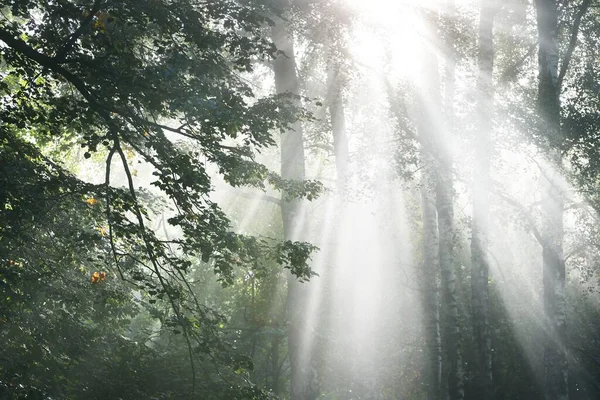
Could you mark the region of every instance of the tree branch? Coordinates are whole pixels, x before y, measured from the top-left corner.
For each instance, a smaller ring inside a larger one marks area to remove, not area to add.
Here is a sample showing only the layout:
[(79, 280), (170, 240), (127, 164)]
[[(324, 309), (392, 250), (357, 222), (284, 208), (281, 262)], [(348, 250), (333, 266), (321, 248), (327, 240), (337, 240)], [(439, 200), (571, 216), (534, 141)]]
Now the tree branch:
[(518, 71), (518, 70), (526, 61), (529, 58), (534, 54), (537, 47), (537, 41), (530, 45), (527, 51), (521, 58), (511, 65), (509, 67), (505, 68), (501, 75), (500, 81), (501, 83), (507, 81), (515, 75)]
[(28, 45), (23, 40), (15, 38), (11, 33), (3, 29), (0, 29), (0, 39), (11, 48), (41, 65), (60, 75), (72, 84), (91, 105), (102, 108), (96, 99), (87, 88), (84, 82), (79, 78), (64, 68), (54, 59), (44, 54), (40, 53)]
[(227, 190), (227, 192), (230, 192), (234, 195), (240, 197), (254, 200), (255, 199), (275, 204), (279, 206), (281, 205), (281, 199), (272, 196), (261, 194), (256, 194), (239, 191), (234, 189), (232, 190)]
[(190, 360), (192, 377), (192, 394), (195, 392), (196, 374), (192, 348), (189, 337), (192, 332), (188, 332), (188, 327), (184, 325), (183, 315), (171, 292), (168, 288), (169, 286), (160, 272), (160, 266), (149, 239), (141, 209), (137, 199), (136, 191), (134, 186), (133, 179), (126, 157), (120, 145), (117, 135), (114, 135), (115, 142), (114, 146), (121, 160), (127, 179), (129, 191), (132, 197), (134, 204), (134, 210), (140, 229), (140, 233), (147, 251), (151, 263), (159, 281), (166, 293), (172, 308), (177, 317), (184, 334), (190, 356)]
[(67, 54), (70, 50), (79, 37), (85, 32), (86, 28), (88, 28), (96, 13), (100, 10), (101, 4), (100, 0), (96, 0), (88, 14), (81, 23), (79, 27), (67, 40), (64, 44), (59, 50), (53, 59), (58, 63), (63, 62)]
[(569, 66), (572, 56), (577, 44), (577, 38), (580, 28), (582, 18), (589, 8), (592, 0), (584, 0), (579, 10), (574, 19), (569, 45), (564, 57), (563, 62), (561, 66), (558, 78), (558, 86), (560, 89), (561, 86)]

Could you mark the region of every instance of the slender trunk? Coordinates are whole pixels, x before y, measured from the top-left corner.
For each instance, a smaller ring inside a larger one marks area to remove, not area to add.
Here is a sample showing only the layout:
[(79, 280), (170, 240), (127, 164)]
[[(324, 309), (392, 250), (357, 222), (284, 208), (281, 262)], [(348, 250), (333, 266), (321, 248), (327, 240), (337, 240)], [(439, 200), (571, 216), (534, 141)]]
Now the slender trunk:
[(280, 337), (273, 337), (271, 344), (271, 360), (272, 380), (271, 389), (276, 396), (280, 394), (280, 359), (279, 353)]
[[(288, 348), (291, 367), (291, 383), (290, 396), (291, 400), (314, 400), (318, 395), (316, 376), (316, 370), (313, 365), (312, 352), (309, 345), (311, 341), (309, 337), (310, 333), (305, 328), (306, 310), (308, 299), (308, 284), (303, 284), (290, 274), (288, 280), (287, 314), (288, 318)], [(291, 34), (287, 31), (285, 22), (278, 18), (272, 30), (272, 38), (278, 50), (284, 53), (277, 56), (273, 63), (275, 78), (276, 93), (289, 93), (297, 95), (299, 91), (298, 78), (296, 74), (293, 41)], [(305, 179), (305, 161), (303, 143), (303, 133), (301, 123), (297, 122), (289, 130), (282, 134), (281, 143), (281, 174), (284, 179), (301, 180)], [(285, 240), (297, 240), (302, 227), (301, 201), (297, 199), (289, 201), (282, 201), (282, 216)]]
[(565, 286), (565, 264), (562, 247), (564, 202), (560, 188), (560, 177), (559, 172), (561, 161), (560, 149), (562, 142), (560, 127), (560, 90), (558, 66), (559, 55), (558, 44), (558, 13), (556, 0), (536, 0), (539, 51), (538, 56), (539, 68), (538, 109), (544, 136), (548, 139), (550, 167), (541, 173), (543, 187), (541, 212), (542, 210), (543, 246), (542, 252), (543, 264), (543, 281), (545, 324), (544, 359), (545, 378), (544, 387), (546, 400), (568, 400), (568, 369), (566, 347), (566, 307), (564, 290)]
[(478, 128), (476, 134), (476, 146), (475, 164), (473, 180), (473, 214), (471, 252), (472, 272), (472, 314), (474, 338), (476, 349), (476, 356), (474, 368), (475, 376), (473, 399), (487, 400), (492, 399), (494, 394), (493, 385), (490, 326), (489, 328), (489, 298), (488, 275), (489, 271), (488, 254), (489, 197), (490, 187), (490, 159), (492, 152), (492, 143), (491, 139), (493, 110), (493, 84), (492, 79), (494, 54), (493, 39), (493, 24), (495, 9), (493, 2), (489, 0), (481, 0), (479, 31), (479, 49), (478, 62), (479, 66), (478, 87)]
[(348, 148), (348, 140), (346, 132), (344, 108), (342, 92), (342, 83), (340, 67), (335, 60), (329, 60), (327, 67), (328, 106), (331, 119), (333, 138), (333, 143), (337, 176), (337, 183), (338, 189), (342, 189), (345, 185), (347, 176)]
[(439, 75), (437, 59), (435, 54), (427, 52), (423, 58), (424, 80), (421, 89), (421, 99), (418, 128), (421, 148), (420, 158), (422, 165), (421, 195), (423, 230), (423, 263), (421, 284), (426, 348), (426, 364), (424, 374), (424, 381), (427, 386), (427, 400), (441, 400), (443, 391), (442, 370), (442, 345), (440, 327), (440, 299), (438, 282), (440, 270), (440, 249), (438, 219), (436, 204), (436, 189), (439, 176), (439, 160), (437, 156), (436, 142), (440, 127), (438, 119), (441, 112)]
[(427, 386), (427, 400), (441, 400), (442, 362), (442, 352), (440, 331), (439, 298), (439, 286), (438, 282), (439, 266), (439, 251), (438, 230), (432, 177), (435, 177), (435, 170), (431, 159), (427, 160), (427, 154), (422, 153), (422, 159), (431, 165), (424, 168), (424, 174), (421, 184), (421, 195), (423, 230), (423, 265), (421, 273), (421, 287), (423, 299), (426, 354), (426, 364), (424, 376), (424, 381)]
[[(544, 171), (542, 199), (542, 214), (545, 240), (542, 251), (543, 265), (543, 281), (545, 324), (544, 358), (545, 380), (545, 400), (568, 400), (568, 367), (566, 345), (567, 340), (566, 323), (565, 274), (565, 264), (562, 247), (563, 227), (563, 206), (562, 191), (555, 185), (559, 180), (559, 173), (552, 167), (552, 171)], [(556, 151), (552, 155), (553, 163), (560, 161)]]
[[(325, 100), (330, 117), (336, 173), (336, 190), (331, 197), (327, 196), (327, 203), (323, 209), (330, 213), (325, 219), (333, 226), (332, 231), (335, 237), (341, 237), (341, 228), (347, 208), (344, 196), (347, 181), (349, 152), (346, 130), (345, 110), (342, 93), (344, 84), (343, 75), (340, 68), (340, 60), (342, 56), (335, 47), (328, 47), (326, 51), (327, 63), (326, 61), (327, 80), (326, 84), (327, 92)], [(322, 310), (320, 327), (322, 332), (333, 332), (336, 318), (334, 302), (336, 270), (342, 267), (342, 262), (339, 258), (337, 249), (333, 246), (326, 249), (322, 248), (321, 252), (325, 254), (326, 260), (324, 273), (319, 277), (322, 287), (322, 294), (320, 306)], [(335, 335), (327, 334), (325, 340), (321, 340), (319, 351), (324, 355), (330, 348), (335, 347)], [(340, 33), (332, 30), (330, 42), (336, 43), (333, 36)]]
[[(445, 306), (445, 313), (442, 331), (445, 347), (448, 394), (450, 400), (459, 400), (464, 398), (462, 358), (461, 353), (456, 280), (454, 260), (456, 241), (454, 233), (454, 211), (453, 207), (454, 195), (452, 167), (453, 163), (448, 144), (451, 142), (453, 132), (455, 75), (456, 57), (454, 47), (453, 30), (449, 29), (445, 42), (448, 53), (446, 57), (445, 70), (444, 109), (445, 126), (437, 130), (436, 151), (439, 165), (438, 178), (436, 184), (436, 203), (438, 218), (440, 264), (443, 292), (443, 302)], [(454, 23), (455, 6), (453, 1), (448, 1), (445, 18), (447, 22), (447, 27), (453, 27)]]
[(460, 330), (458, 324), (458, 309), (456, 283), (456, 276), (454, 268), (454, 249), (456, 240), (454, 236), (454, 227), (453, 192), (451, 172), (447, 170), (450, 166), (448, 157), (445, 162), (441, 163), (438, 172), (438, 180), (436, 184), (436, 206), (438, 213), (439, 245), (440, 264), (443, 292), (443, 301), (446, 311), (442, 330), (444, 338), (445, 349), (444, 353), (447, 366), (447, 374), (448, 394), (450, 400), (462, 399), (464, 396), (462, 372), (462, 362), (459, 339)]

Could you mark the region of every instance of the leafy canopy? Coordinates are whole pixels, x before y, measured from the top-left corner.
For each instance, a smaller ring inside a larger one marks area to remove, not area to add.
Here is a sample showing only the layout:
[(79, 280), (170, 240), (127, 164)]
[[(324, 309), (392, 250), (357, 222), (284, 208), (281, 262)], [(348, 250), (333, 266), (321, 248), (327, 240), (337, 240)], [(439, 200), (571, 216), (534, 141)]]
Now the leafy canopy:
[[(322, 189), (317, 182), (288, 182), (254, 160), (256, 153), (277, 143), (272, 133), (285, 130), (298, 118), (311, 119), (289, 94), (257, 98), (241, 75), (251, 71), (257, 62), (273, 57), (276, 49), (263, 35), (271, 11), (259, 3), (230, 1), (164, 0), (55, 0), (45, 2), (16, 0), (2, 2), (0, 17), (0, 103), (0, 155), (3, 165), (0, 190), (0, 260), (4, 285), (14, 291), (24, 282), (14, 270), (15, 259), (28, 275), (52, 274), (70, 269), (69, 279), (99, 288), (116, 277), (149, 296), (146, 307), (165, 301), (172, 314), (164, 325), (182, 332), (191, 354), (204, 354), (237, 370), (245, 363), (229, 355), (219, 338), (220, 315), (198, 303), (186, 277), (198, 257), (212, 265), (223, 285), (231, 284), (237, 265), (260, 270), (265, 259), (275, 260), (303, 280), (313, 276), (307, 262), (313, 247), (305, 243), (282, 242), (233, 233), (227, 216), (209, 196), (212, 189), (210, 169), (214, 168), (232, 185), (271, 186), (284, 191), (287, 199), (294, 197), (314, 198)], [(160, 210), (156, 196), (138, 188), (131, 163), (135, 161), (151, 166), (154, 178), (151, 184), (167, 198), (168, 222), (183, 233), (171, 241), (157, 236), (148, 225)], [(103, 183), (84, 183), (64, 166), (65, 155), (79, 145), (84, 151), (84, 157), (104, 160)], [(56, 263), (56, 248), (74, 256), (62, 265)], [(125, 175), (125, 187), (114, 186), (116, 167)]]

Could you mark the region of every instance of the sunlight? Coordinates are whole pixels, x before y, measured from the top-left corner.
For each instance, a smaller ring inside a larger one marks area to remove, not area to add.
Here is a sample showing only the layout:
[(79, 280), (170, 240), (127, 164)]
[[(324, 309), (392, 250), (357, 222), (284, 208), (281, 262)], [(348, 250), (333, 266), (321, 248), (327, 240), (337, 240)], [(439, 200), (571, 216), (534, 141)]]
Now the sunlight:
[(92, 6), (77, 0), (30, 2), (10, 0), (0, 15), (0, 113), (0, 337), (3, 341), (0, 398), (93, 398), (322, 399), (600, 399), (600, 161), (597, 127), (600, 102), (595, 65), (599, 55), (593, 33), (600, 19), (591, 2), (481, 0), (345, 0), (255, 3), (218, 1), (209, 9), (202, 2), (130, 1)]
[(423, 49), (432, 46), (430, 42), (428, 23), (424, 22), (423, 13), (429, 10), (443, 15), (451, 3), (455, 8), (466, 7), (475, 2), (471, 0), (456, 0), (451, 2), (442, 0), (407, 0), (403, 1), (383, 0), (366, 1), (362, 0), (346, 0), (349, 6), (359, 17), (360, 23), (355, 27), (352, 50), (356, 58), (368, 68), (380, 72), (382, 67), (386, 66), (385, 73), (393, 78), (406, 79), (413, 81), (419, 77), (420, 70), (416, 61)]
[(422, 9), (437, 9), (451, 5), (459, 7), (475, 3), (475, 0), (403, 0), (399, 1), (389, 0), (374, 0), (370, 1), (362, 0), (346, 0), (350, 7), (357, 11), (365, 14), (377, 19), (378, 23), (386, 24), (393, 20), (397, 21), (397, 14), (401, 14), (407, 10), (411, 9), (415, 10)]
[[(423, 27), (414, 6), (409, 3), (399, 3), (383, 0), (374, 3), (358, 0), (348, 0), (350, 6), (359, 16), (360, 22), (354, 30), (353, 44), (351, 50), (356, 58), (368, 68), (380, 72), (385, 65), (390, 64), (393, 74), (401, 77), (412, 78), (417, 73), (414, 64), (411, 60), (418, 49)], [(396, 58), (399, 54), (403, 55), (401, 60), (390, 60), (390, 58)]]

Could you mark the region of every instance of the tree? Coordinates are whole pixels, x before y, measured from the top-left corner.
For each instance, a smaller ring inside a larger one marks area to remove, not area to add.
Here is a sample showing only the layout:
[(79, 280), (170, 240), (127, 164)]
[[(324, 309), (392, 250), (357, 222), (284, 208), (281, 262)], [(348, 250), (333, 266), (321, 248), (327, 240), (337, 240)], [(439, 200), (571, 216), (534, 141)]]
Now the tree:
[(471, 248), (471, 268), (472, 310), (474, 337), (476, 348), (475, 383), (476, 387), (472, 398), (485, 399), (493, 399), (493, 385), (490, 330), (489, 323), (489, 270), (488, 251), (489, 199), (491, 183), (490, 172), (490, 157), (493, 151), (491, 137), (493, 114), (493, 84), (492, 80), (494, 56), (493, 35), (494, 16), (497, 11), (493, 1), (482, 0), (480, 6), (480, 13), (478, 43), (479, 47), (478, 52), (478, 118), (475, 159), (476, 163), (473, 180), (473, 214)]
[(568, 69), (573, 50), (576, 44), (581, 17), (590, 5), (590, 1), (584, 1), (580, 7), (582, 12), (573, 28), (571, 42), (559, 70), (559, 50), (558, 7), (555, 1), (540, 0), (535, 2), (537, 15), (539, 80), (538, 85), (538, 111), (542, 136), (547, 140), (549, 167), (541, 170), (544, 187), (541, 208), (542, 212), (543, 238), (542, 248), (545, 326), (544, 360), (545, 374), (545, 399), (568, 399), (568, 378), (565, 282), (566, 271), (563, 250), (563, 229), (564, 195), (559, 171), (562, 165), (561, 149), (564, 144), (560, 121), (561, 110), (560, 99), (562, 82)]
[[(312, 275), (307, 262), (313, 247), (302, 243), (283, 242), (232, 233), (229, 220), (209, 195), (212, 189), (209, 168), (216, 168), (230, 185), (284, 188), (287, 196), (316, 196), (320, 186), (313, 182), (289, 182), (253, 160), (256, 151), (276, 144), (271, 132), (288, 128), (298, 117), (309, 117), (283, 96), (258, 98), (237, 74), (252, 70), (255, 60), (272, 58), (275, 48), (262, 32), (270, 23), (264, 6), (221, 1), (207, 5), (191, 1), (99, 1), (43, 3), (27, 1), (5, 2), (0, 27), (3, 60), (1, 126), (2, 154), (22, 161), (17, 166), (27, 166), (27, 160), (37, 161), (30, 185), (10, 185), (3, 190), (2, 207), (7, 211), (2, 232), (3, 260), (17, 260), (15, 241), (27, 226), (23, 220), (39, 210), (88, 200), (97, 212), (90, 216), (89, 223), (103, 228), (103, 266), (110, 276), (118, 276), (132, 288), (149, 296), (144, 302), (150, 306), (162, 301), (169, 305), (169, 315), (160, 321), (166, 329), (179, 332), (191, 362), (192, 392), (197, 379), (195, 367), (210, 360), (226, 370), (240, 386), (230, 387), (230, 394), (250, 393), (242, 378), (252, 364), (224, 344), (218, 327), (223, 319), (217, 312), (199, 304), (186, 277), (197, 257), (211, 264), (224, 286), (232, 283), (236, 267), (249, 265), (259, 272), (261, 259), (269, 258), (290, 269), (294, 275), (307, 279)], [(151, 186), (168, 198), (168, 223), (182, 232), (180, 237), (163, 241), (148, 227), (158, 212), (135, 180), (134, 161), (154, 171)], [(61, 162), (65, 151), (49, 152), (48, 145), (57, 142), (66, 150), (79, 145), (85, 150), (84, 157), (102, 159), (105, 165), (102, 181), (92, 184), (84, 182), (69, 173)], [(81, 207), (63, 208), (75, 214)], [(12, 176), (20, 176), (26, 170), (22, 167)], [(125, 187), (116, 187), (119, 178)]]
[[(295, 400), (312, 400), (318, 397), (318, 383), (312, 353), (312, 334), (306, 330), (306, 314), (309, 291), (307, 285), (297, 281), (293, 276), (289, 276), (288, 283), (287, 309), (288, 321), (288, 349), (291, 367), (291, 378), (290, 399)], [(286, 21), (278, 17), (272, 29), (272, 38), (279, 53), (273, 63), (276, 92), (290, 97), (294, 103), (298, 105), (299, 86), (294, 55), (293, 37)], [(281, 174), (284, 179), (302, 181), (305, 177), (305, 161), (302, 125), (298, 121), (283, 133), (281, 140)], [(281, 206), (281, 210), (285, 240), (290, 241), (297, 240), (301, 235), (303, 227), (303, 204), (297, 199), (288, 198), (284, 198)]]
[(460, 339), (459, 312), (455, 266), (455, 260), (457, 243), (455, 235), (453, 158), (447, 144), (454, 140), (455, 118), (455, 75), (457, 58), (455, 39), (455, 3), (450, 0), (445, 6), (445, 12), (441, 17), (444, 30), (442, 40), (446, 52), (443, 101), (443, 113), (438, 114), (444, 121), (445, 127), (439, 125), (434, 143), (434, 151), (436, 155), (438, 164), (437, 176), (435, 182), (435, 195), (438, 218), (440, 267), (441, 273), (443, 310), (444, 314), (442, 330), (443, 353), (445, 357), (443, 367), (447, 369), (443, 377), (447, 379), (449, 399), (456, 400), (464, 398), (464, 378)]
[(419, 116), (418, 135), (420, 147), (420, 163), (423, 167), (420, 185), (421, 211), (423, 225), (422, 254), (422, 270), (420, 274), (423, 307), (425, 316), (424, 328), (426, 333), (426, 360), (425, 372), (427, 388), (427, 398), (431, 400), (442, 398), (442, 364), (443, 360), (440, 324), (440, 291), (439, 287), (440, 265), (440, 243), (438, 221), (438, 213), (436, 207), (436, 184), (438, 177), (439, 160), (435, 156), (435, 141), (439, 124), (431, 122), (438, 121), (435, 117), (442, 111), (439, 99), (439, 76), (437, 59), (434, 54), (426, 54), (423, 58), (422, 62), (426, 69), (423, 86), (420, 90), (422, 97), (419, 102)]

